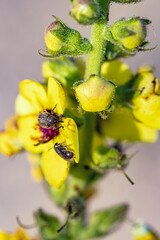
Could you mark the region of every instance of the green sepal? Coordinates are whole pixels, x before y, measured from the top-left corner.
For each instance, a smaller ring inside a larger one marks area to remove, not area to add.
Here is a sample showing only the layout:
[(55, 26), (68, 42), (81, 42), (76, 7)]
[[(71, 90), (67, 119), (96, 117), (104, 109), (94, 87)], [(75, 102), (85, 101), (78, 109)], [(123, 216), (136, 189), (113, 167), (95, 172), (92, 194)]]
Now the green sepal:
[(49, 77), (53, 77), (57, 79), (63, 86), (64, 87), (68, 89), (72, 88), (74, 83), (79, 80), (81, 79), (81, 74), (79, 69), (78, 68), (78, 67), (73, 59), (64, 57), (61, 57), (61, 58), (49, 60), (45, 60), (42, 67), (43, 75), (45, 79), (48, 79)]
[[(48, 49), (44, 50), (40, 49), (39, 51), (38, 49), (38, 53), (42, 56), (48, 58), (52, 58), (52, 59), (56, 57), (63, 56), (71, 57), (74, 56), (79, 56), (84, 55), (88, 53), (92, 50), (92, 46), (88, 39), (84, 38), (81, 41), (81, 42), (76, 45), (75, 44), (74, 50), (72, 49), (70, 49), (66, 46), (64, 47), (59, 51), (52, 51)], [(40, 51), (43, 51), (48, 54), (44, 54)], [(73, 48), (73, 46), (71, 47)]]
[(62, 240), (66, 239), (65, 234), (65, 232), (63, 231), (59, 233), (57, 233), (57, 231), (61, 226), (61, 224), (57, 217), (55, 217), (46, 213), (41, 209), (39, 209), (34, 215), (40, 238), (43, 240)]
[(87, 226), (83, 229), (82, 234), (82, 239), (92, 239), (102, 237), (109, 234), (110, 233), (118, 226), (125, 220), (128, 209), (128, 205), (126, 204), (120, 204), (120, 205), (110, 208), (109, 209), (97, 212), (92, 215), (90, 220)]
[(115, 93), (115, 97), (113, 101), (113, 106), (118, 108), (121, 107), (119, 108), (127, 107), (128, 110), (129, 108), (129, 107), (133, 98), (139, 94), (139, 91), (136, 91), (134, 87), (134, 83), (136, 80), (138, 76), (138, 74), (135, 74), (130, 80), (130, 81), (122, 85), (118, 86), (117, 87)]
[(109, 41), (107, 41), (105, 52), (105, 55), (104, 56), (107, 61), (112, 61), (112, 60), (124, 57), (128, 57), (136, 53), (130, 53), (130, 54), (122, 49), (119, 45), (116, 45)]

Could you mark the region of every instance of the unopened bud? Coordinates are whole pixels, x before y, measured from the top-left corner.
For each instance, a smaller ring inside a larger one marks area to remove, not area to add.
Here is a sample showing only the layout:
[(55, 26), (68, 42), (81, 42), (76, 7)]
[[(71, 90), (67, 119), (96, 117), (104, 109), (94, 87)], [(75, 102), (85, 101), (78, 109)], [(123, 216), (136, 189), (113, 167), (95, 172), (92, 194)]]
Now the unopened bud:
[(6, 121), (5, 128), (5, 130), (1, 131), (0, 132), (0, 152), (8, 157), (13, 155), (21, 151), (23, 147), (22, 144), (20, 137), (18, 128), (17, 123), (17, 118), (18, 117), (14, 116), (10, 118)]
[(91, 75), (88, 80), (82, 83), (75, 88), (76, 93), (78, 100), (82, 106), (82, 107), (85, 111), (92, 112), (98, 112), (106, 110), (110, 107), (114, 94), (115, 90), (115, 86), (114, 83), (96, 75)]
[(137, 18), (131, 18), (133, 19), (126, 20), (122, 20), (118, 21), (112, 26), (111, 30), (113, 38), (121, 45), (125, 48), (129, 50), (133, 50), (141, 46), (141, 45), (144, 41), (146, 36), (146, 24), (149, 24), (150, 22), (143, 19)]
[(78, 197), (74, 197), (76, 198), (71, 198), (68, 202), (66, 206), (66, 210), (70, 218), (74, 219), (75, 218), (76, 218), (82, 214), (83, 214), (85, 206), (84, 207), (84, 202), (82, 198)]
[(98, 19), (100, 15), (100, 11), (99, 6), (97, 0), (74, 0), (72, 4), (72, 9), (71, 16), (77, 21), (81, 24), (86, 25), (92, 24), (93, 23)]
[[(116, 148), (111, 148), (104, 146), (100, 146), (92, 152), (92, 157), (94, 164), (100, 168), (104, 169), (117, 168), (117, 167), (120, 162), (120, 159), (125, 159), (121, 154)], [(123, 166), (123, 160), (121, 163)], [(125, 165), (127, 163), (125, 162), (124, 162)]]
[(45, 34), (45, 40), (47, 48), (53, 51), (58, 51), (62, 48), (63, 44), (62, 40), (57, 36), (56, 37), (55, 32), (59, 31), (63, 28), (60, 22), (56, 21), (55, 21), (51, 23), (48, 27)]
[[(50, 24), (46, 31), (45, 38), (45, 40), (47, 48), (44, 52), (51, 54), (51, 58), (52, 56), (54, 57), (62, 55), (72, 56), (76, 56), (85, 54), (91, 51), (92, 47), (91, 43), (85, 38), (82, 38), (79, 32), (66, 26), (64, 23), (54, 16), (56, 20)], [(45, 57), (50, 57), (50, 55), (43, 55), (39, 49), (40, 56), (41, 55)]]

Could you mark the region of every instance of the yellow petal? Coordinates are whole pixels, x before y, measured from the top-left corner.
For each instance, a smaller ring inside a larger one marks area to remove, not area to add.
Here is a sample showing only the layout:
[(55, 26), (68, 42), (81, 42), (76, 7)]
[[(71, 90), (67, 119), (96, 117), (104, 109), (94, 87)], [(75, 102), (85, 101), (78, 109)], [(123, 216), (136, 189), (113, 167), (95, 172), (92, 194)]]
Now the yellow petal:
[(78, 133), (78, 129), (76, 124), (74, 120), (70, 118), (63, 118), (63, 121), (62, 126), (64, 127), (59, 129), (60, 133), (54, 140), (54, 144), (56, 142), (60, 143), (64, 142), (64, 145), (69, 145), (69, 148), (74, 151), (72, 152), (75, 154), (75, 158), (74, 159), (77, 164), (79, 161), (79, 144)]
[(63, 183), (66, 179), (69, 173), (69, 171), (70, 163), (61, 158), (55, 151), (53, 147), (53, 142), (51, 143), (50, 141), (50, 150), (43, 152), (42, 156), (42, 160), (41, 164), (43, 173), (47, 181), (53, 186), (57, 188), (60, 188)]
[(60, 83), (54, 78), (49, 78), (48, 80), (48, 84), (47, 93), (48, 101), (46, 107), (50, 109), (52, 109), (56, 106), (55, 110), (53, 111), (57, 114), (63, 114), (65, 106), (65, 94), (63, 89)]
[(19, 228), (16, 232), (16, 235), (15, 233), (16, 240), (29, 240), (29, 238), (26, 234), (25, 232), (20, 229)]
[(29, 240), (28, 236), (20, 229), (18, 229), (15, 234), (9, 234), (4, 232), (0, 230), (0, 240)]
[(32, 101), (29, 101), (20, 94), (19, 94), (16, 99), (15, 104), (15, 111), (17, 115), (21, 116), (35, 114), (36, 112), (36, 110), (34, 106), (31, 102)]
[(3, 131), (5, 132), (0, 132), (0, 150), (3, 154), (7, 156), (11, 156), (16, 153), (22, 150), (22, 144), (20, 139), (19, 136), (18, 132), (10, 131)]
[(154, 81), (155, 79), (154, 75), (150, 72), (143, 72), (139, 74), (134, 84), (135, 89), (141, 93), (141, 97), (146, 98), (144, 97), (148, 97), (152, 94), (158, 89), (159, 85), (157, 81)]
[(5, 121), (5, 129), (8, 131), (18, 132), (18, 128), (17, 123), (18, 117), (15, 115), (12, 116)]
[(23, 80), (20, 84), (20, 92), (23, 97), (28, 101), (29, 101), (32, 106), (34, 113), (38, 113), (44, 109), (45, 109), (44, 106), (46, 105), (47, 99), (46, 92), (43, 86), (39, 83), (35, 82), (31, 80)]
[(134, 141), (151, 142), (155, 142), (157, 139), (157, 131), (153, 129), (147, 127), (141, 123), (136, 121), (132, 118), (126, 113), (122, 112), (113, 112), (107, 120), (104, 121), (103, 120), (101, 125), (103, 134), (106, 136), (113, 138), (119, 141), (125, 140), (130, 141)]
[(134, 107), (133, 112), (134, 116), (140, 121), (146, 125), (148, 127), (156, 129), (160, 129), (160, 96), (156, 95), (152, 95), (148, 98), (143, 98), (140, 96), (133, 100)]
[(104, 62), (101, 69), (101, 73), (104, 78), (114, 82), (119, 85), (121, 85), (127, 82), (131, 79), (132, 75), (132, 73), (128, 65), (117, 60), (115, 60), (108, 62)]
[(42, 136), (42, 134), (39, 129), (37, 118), (37, 116), (28, 116), (24, 117), (19, 117), (18, 121), (18, 125), (20, 134), (20, 137), (22, 141), (24, 148), (29, 151), (35, 153), (40, 153), (44, 150), (49, 149), (48, 144), (49, 143), (38, 144), (40, 145), (36, 146), (34, 145), (38, 143), (38, 138), (39, 140)]
[(10, 240), (10, 236), (4, 232), (3, 233), (0, 229), (0, 240)]
[(157, 240), (157, 238), (156, 238), (150, 233), (146, 234), (142, 235), (144, 236), (134, 237), (133, 240)]

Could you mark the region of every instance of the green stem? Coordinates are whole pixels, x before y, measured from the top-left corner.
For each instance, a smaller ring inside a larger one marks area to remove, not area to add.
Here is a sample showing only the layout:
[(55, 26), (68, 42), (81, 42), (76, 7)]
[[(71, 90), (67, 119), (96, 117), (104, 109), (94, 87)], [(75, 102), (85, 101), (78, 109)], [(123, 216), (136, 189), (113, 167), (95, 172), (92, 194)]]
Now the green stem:
[(105, 46), (105, 42), (106, 42), (105, 38), (103, 34), (106, 28), (109, 5), (110, 0), (98, 0), (100, 1), (100, 5), (102, 9), (102, 11), (103, 17), (100, 19), (95, 23), (94, 24), (92, 29), (91, 42), (93, 48), (91, 52), (89, 53), (88, 60), (86, 68), (85, 79), (86, 79), (92, 74), (100, 75), (101, 67), (103, 59), (104, 52)]

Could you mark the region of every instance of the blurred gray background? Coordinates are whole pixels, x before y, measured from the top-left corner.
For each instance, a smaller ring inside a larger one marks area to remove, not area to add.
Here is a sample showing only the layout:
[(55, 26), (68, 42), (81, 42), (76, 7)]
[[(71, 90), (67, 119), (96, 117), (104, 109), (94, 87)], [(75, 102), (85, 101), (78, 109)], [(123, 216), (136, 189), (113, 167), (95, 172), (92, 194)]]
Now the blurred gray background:
[[(68, 25), (80, 30), (83, 36), (89, 37), (90, 33), (90, 27), (80, 27), (68, 16), (70, 5), (68, 0), (0, 0), (0, 79), (1, 83), (0, 88), (0, 128), (3, 128), (5, 120), (14, 113), (14, 103), (18, 90), (18, 83), (22, 80), (27, 78), (35, 80), (42, 80), (41, 67), (43, 59), (37, 52), (39, 48), (45, 48), (44, 37), (44, 33), (45, 29), (53, 19), (51, 15), (55, 15), (61, 19)], [(143, 217), (156, 228), (160, 233), (160, 175), (159, 142), (153, 145), (135, 145), (130, 151), (140, 150), (139, 152), (132, 160), (127, 169), (129, 176), (137, 183), (132, 187), (120, 172), (113, 171), (103, 179), (99, 184), (97, 194), (90, 202), (89, 207), (89, 214), (96, 210), (105, 208), (121, 202), (127, 202), (131, 205), (129, 216), (132, 219)], [(39, 207), (42, 207), (54, 214), (58, 214), (63, 220), (63, 214), (48, 198), (41, 185), (31, 181), (30, 174), (30, 167), (23, 153), (10, 160), (0, 154), (0, 229), (13, 231), (17, 225), (15, 219), (18, 214), (24, 223), (33, 223), (32, 213)], [(110, 24), (123, 17), (141, 16), (152, 20), (152, 25), (150, 25), (147, 39), (151, 41), (150, 47), (153, 47), (160, 42), (160, 0), (145, 0), (138, 4), (124, 5), (112, 4), (110, 11)], [(160, 77), (160, 49), (159, 45), (156, 49), (150, 52), (140, 53), (127, 61), (134, 71), (141, 65), (148, 63), (156, 67), (156, 76)], [(102, 239), (108, 239), (117, 240), (122, 239), (127, 240), (131, 239), (130, 230), (130, 222), (126, 221), (120, 229), (113, 234)]]

